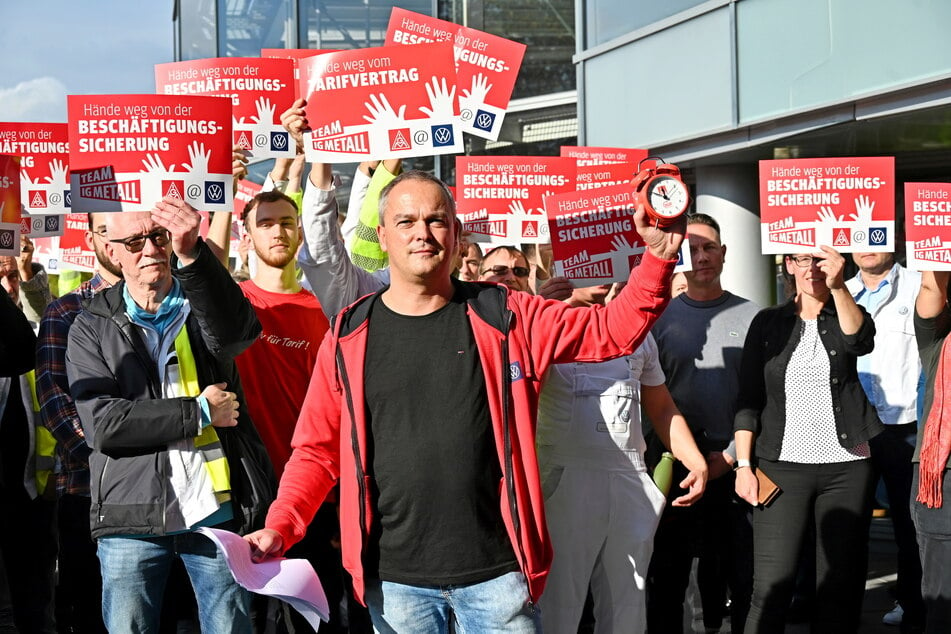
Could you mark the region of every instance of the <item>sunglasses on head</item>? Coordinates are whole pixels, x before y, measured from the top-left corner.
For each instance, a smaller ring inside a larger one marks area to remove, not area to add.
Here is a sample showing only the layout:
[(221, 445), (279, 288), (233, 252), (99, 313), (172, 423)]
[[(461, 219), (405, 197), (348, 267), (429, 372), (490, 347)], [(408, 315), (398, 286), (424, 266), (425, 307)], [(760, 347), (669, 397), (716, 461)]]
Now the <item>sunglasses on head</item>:
[(486, 268), (483, 272), (483, 274), (491, 272), (493, 275), (500, 276), (504, 276), (510, 271), (517, 277), (523, 278), (529, 276), (530, 272), (529, 268), (519, 266), (511, 267), (501, 265), (497, 265)]
[(112, 243), (122, 243), (130, 253), (137, 253), (143, 250), (146, 240), (150, 240), (154, 246), (161, 248), (166, 246), (170, 241), (170, 232), (166, 229), (158, 229), (148, 234), (132, 236), (126, 238), (108, 240)]

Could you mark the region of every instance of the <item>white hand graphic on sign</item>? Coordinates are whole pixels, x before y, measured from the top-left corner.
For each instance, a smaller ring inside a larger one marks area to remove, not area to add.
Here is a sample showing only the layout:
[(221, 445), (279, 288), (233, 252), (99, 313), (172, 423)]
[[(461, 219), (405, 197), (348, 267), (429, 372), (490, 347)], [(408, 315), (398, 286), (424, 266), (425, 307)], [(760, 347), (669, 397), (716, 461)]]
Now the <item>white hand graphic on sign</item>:
[(431, 83), (425, 85), (431, 108), (420, 107), (420, 111), (432, 119), (444, 120), (454, 117), (453, 99), (454, 100), (456, 87), (453, 85), (451, 91), (448, 88), (445, 78), (442, 79), (441, 86), (438, 78), (432, 76)]
[(860, 195), (855, 200), (856, 213), (849, 216), (853, 221), (866, 223), (867, 224), (872, 222), (872, 213), (875, 203), (871, 201), (868, 195)]
[(189, 145), (188, 150), (189, 159), (190, 163), (183, 164), (183, 167), (189, 172), (208, 173), (208, 163), (211, 153), (210, 149), (206, 150), (204, 144), (196, 141)]
[(519, 215), (527, 215), (528, 213), (525, 208), (521, 200), (514, 200), (509, 203), (508, 208), (508, 213)]
[(833, 210), (830, 206), (821, 206), (818, 212), (818, 222), (831, 223), (844, 220), (844, 216), (836, 216)]
[(167, 167), (163, 164), (161, 157), (157, 152), (152, 154), (147, 154), (145, 159), (141, 160), (145, 168), (140, 171), (147, 173), (170, 173), (175, 171), (174, 164)]
[(25, 188), (41, 184), (39, 179), (33, 180), (29, 177), (27, 170), (21, 167), (20, 174), (21, 188)]
[(50, 162), (50, 176), (46, 178), (47, 182), (51, 184), (65, 187), (68, 181), (68, 166), (58, 159), (55, 159)]
[(404, 117), (406, 106), (400, 106), (399, 111), (395, 113), (384, 94), (380, 93), (379, 95), (370, 95), (370, 103), (364, 102), (370, 114), (362, 117), (371, 124), (379, 124), (389, 128), (402, 127), (406, 125)]
[(619, 276), (621, 272), (630, 270), (630, 256), (643, 252), (643, 247), (633, 247), (624, 235), (617, 235), (612, 239), (611, 244), (613, 251), (592, 256), (590, 260), (591, 263), (609, 260), (611, 263), (611, 276)]
[(484, 104), (486, 96), (493, 86), (489, 84), (486, 76), (480, 73), (472, 78), (471, 89), (462, 89), (459, 100), (460, 102), (460, 107), (466, 107), (472, 109)]
[(257, 115), (251, 117), (251, 122), (258, 124), (272, 124), (274, 120), (275, 106), (270, 100), (265, 97), (261, 97), (254, 102), (257, 110)]

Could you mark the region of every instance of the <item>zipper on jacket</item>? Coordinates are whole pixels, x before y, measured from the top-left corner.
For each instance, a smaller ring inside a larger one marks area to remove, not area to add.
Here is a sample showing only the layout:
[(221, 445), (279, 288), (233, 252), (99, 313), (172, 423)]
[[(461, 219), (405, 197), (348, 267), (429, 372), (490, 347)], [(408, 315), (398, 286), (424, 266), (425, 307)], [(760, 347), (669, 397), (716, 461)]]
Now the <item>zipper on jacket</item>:
[(509, 415), (509, 406), (511, 386), (511, 377), (508, 339), (514, 315), (511, 310), (506, 309), (504, 313), (506, 326), (505, 335), (501, 343), (502, 365), (502, 406), (504, 449), (505, 461), (503, 467), (505, 471), (506, 488), (513, 525), (515, 533), (517, 553), (521, 561), (521, 568), (526, 585), (529, 608), (534, 615), (535, 609), (527, 574), (528, 570), (527, 561), (521, 539), (517, 499), (515, 492), (514, 473)]
[(104, 519), (103, 508), (102, 486), (104, 481), (109, 461), (109, 457), (104, 455), (105, 460), (103, 465), (103, 469), (99, 475), (99, 484), (97, 500), (97, 511), (98, 523), (102, 523)]
[(343, 392), (345, 396), (351, 423), (351, 443), (354, 459), (359, 497), (359, 517), (361, 537), (361, 558), (366, 552), (368, 530), (366, 514), (368, 492), (366, 490), (365, 479), (357, 434), (355, 412), (351, 393), (349, 387), (350, 383), (348, 377), (341, 348), (338, 341), (335, 350), (339, 374), (344, 387)]

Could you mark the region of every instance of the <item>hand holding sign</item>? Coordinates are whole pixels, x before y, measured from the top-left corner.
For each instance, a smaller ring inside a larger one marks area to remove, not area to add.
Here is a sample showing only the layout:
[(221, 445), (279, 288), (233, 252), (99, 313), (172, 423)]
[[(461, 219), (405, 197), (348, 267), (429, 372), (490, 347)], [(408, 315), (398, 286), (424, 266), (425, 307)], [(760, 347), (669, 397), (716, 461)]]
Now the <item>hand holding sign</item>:
[(151, 211), (152, 220), (168, 230), (171, 235), (171, 242), (173, 250), (185, 267), (190, 264), (198, 257), (197, 246), (201, 217), (197, 211), (182, 199), (168, 196), (156, 204)]
[(298, 154), (303, 153), (303, 132), (307, 126), (304, 107), (306, 104), (306, 99), (297, 99), (288, 110), (281, 114), (281, 124), (288, 132), (296, 144)]
[(845, 259), (837, 250), (825, 245), (820, 245), (820, 251), (812, 253), (812, 257), (817, 261), (817, 266), (824, 274), (827, 287), (831, 290), (843, 289), (845, 287), (844, 282)]

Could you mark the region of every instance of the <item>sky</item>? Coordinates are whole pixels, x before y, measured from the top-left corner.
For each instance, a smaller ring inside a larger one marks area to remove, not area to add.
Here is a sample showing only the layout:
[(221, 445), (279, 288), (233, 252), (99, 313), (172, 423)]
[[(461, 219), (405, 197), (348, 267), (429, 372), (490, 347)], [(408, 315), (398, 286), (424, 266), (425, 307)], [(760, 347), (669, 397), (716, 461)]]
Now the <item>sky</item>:
[(0, 0), (0, 24), (4, 25), (4, 34), (0, 41), (0, 121), (43, 122), (66, 122), (66, 94), (101, 94), (154, 93), (154, 64), (174, 61), (172, 20), (173, 0)]

